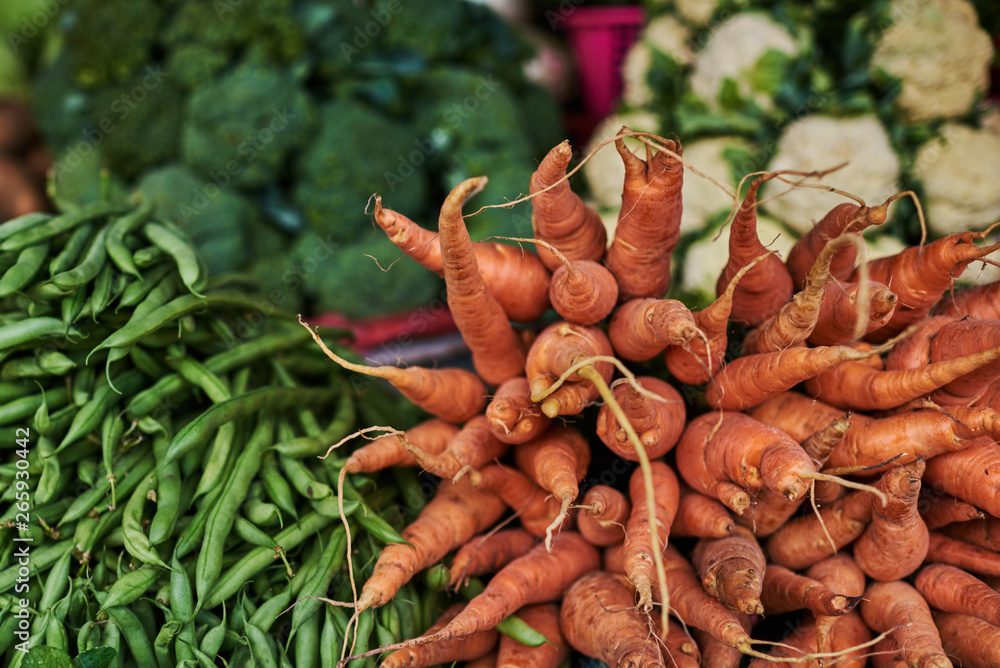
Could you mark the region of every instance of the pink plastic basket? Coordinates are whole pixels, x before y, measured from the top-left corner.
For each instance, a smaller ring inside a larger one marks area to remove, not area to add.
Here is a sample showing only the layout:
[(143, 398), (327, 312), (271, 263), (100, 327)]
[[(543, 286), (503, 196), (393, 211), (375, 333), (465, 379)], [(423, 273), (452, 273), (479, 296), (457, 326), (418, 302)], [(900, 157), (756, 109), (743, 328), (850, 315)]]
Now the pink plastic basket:
[(608, 115), (614, 108), (622, 92), (621, 64), (627, 51), (636, 40), (644, 22), (644, 11), (638, 6), (618, 7), (576, 7), (565, 18), (563, 26), (576, 58), (583, 101), (588, 114), (600, 117)]

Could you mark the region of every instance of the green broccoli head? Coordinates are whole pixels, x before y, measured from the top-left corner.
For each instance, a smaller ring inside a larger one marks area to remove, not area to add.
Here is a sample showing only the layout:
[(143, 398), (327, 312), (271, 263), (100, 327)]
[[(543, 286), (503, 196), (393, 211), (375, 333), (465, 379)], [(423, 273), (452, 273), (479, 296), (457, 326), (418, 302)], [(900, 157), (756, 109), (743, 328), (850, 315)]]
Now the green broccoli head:
[(380, 192), (388, 205), (402, 212), (420, 212), (426, 206), (428, 195), (427, 163), (438, 148), (430, 136), (421, 136), (363, 103), (349, 100), (339, 100), (320, 109), (320, 132), (297, 158), (293, 197), (308, 224), (321, 235), (330, 235), (338, 242), (348, 242), (373, 225), (365, 211), (366, 202), (373, 193)]
[(124, 81), (151, 62), (154, 44), (160, 28), (163, 11), (154, 0), (82, 0), (65, 9), (63, 16), (67, 26), (66, 45), (73, 53), (73, 67), (75, 83), (84, 88), (97, 88), (112, 83)]
[(196, 90), (188, 100), (181, 144), (184, 160), (191, 168), (209, 177), (225, 173), (235, 185), (248, 188), (270, 184), (280, 172), (287, 155), (306, 141), (314, 121), (315, 113), (310, 99), (296, 80), (281, 70), (264, 68), (245, 64), (232, 72)]

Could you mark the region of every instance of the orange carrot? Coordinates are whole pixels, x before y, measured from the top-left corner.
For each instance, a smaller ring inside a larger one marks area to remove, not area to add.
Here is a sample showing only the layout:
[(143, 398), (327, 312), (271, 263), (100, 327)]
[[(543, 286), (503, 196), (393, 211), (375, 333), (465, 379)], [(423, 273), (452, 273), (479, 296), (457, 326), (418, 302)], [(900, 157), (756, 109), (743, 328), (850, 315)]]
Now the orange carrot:
[[(381, 664), (382, 668), (421, 668), (452, 663), (458, 661), (476, 659), (491, 652), (498, 642), (499, 634), (496, 630), (491, 628), (476, 633), (461, 640), (449, 640), (418, 646), (404, 648), (394, 652)], [(464, 611), (467, 605), (462, 603), (457, 603), (447, 609), (426, 633), (434, 633), (443, 628), (453, 619)]]
[(933, 619), (942, 639), (942, 644), (948, 655), (956, 658), (959, 665), (965, 668), (989, 668), (1000, 665), (1000, 628), (968, 615), (932, 611)]
[(951, 538), (940, 533), (932, 531), (930, 535), (929, 547), (927, 557), (927, 561), (949, 564), (970, 572), (990, 576), (1000, 576), (1000, 554), (994, 551), (985, 549), (973, 544)]
[(627, 497), (616, 489), (603, 485), (595, 485), (588, 490), (583, 499), (580, 508), (581, 512), (577, 516), (578, 529), (581, 535), (592, 544), (600, 547), (609, 546), (622, 541), (625, 536), (625, 523), (628, 519), (631, 509), (631, 505)]
[(623, 541), (607, 547), (602, 551), (602, 570), (617, 573), (625, 574), (625, 550), (624, 541)]
[(975, 616), (995, 626), (1000, 626), (1000, 594), (978, 578), (957, 567), (946, 564), (928, 564), (922, 568), (915, 578), (914, 585), (931, 607), (946, 612)]
[(450, 570), (450, 586), (455, 587), (468, 578), (496, 572), (518, 557), (522, 556), (535, 545), (535, 537), (523, 529), (514, 528), (472, 538), (455, 553)]
[(478, 264), (462, 214), (462, 206), (467, 199), (482, 190), (487, 181), (486, 176), (465, 180), (451, 191), (442, 205), (439, 220), (439, 237), (448, 304), (456, 325), (471, 352), (472, 362), (477, 372), (488, 384), (496, 386), (508, 379), (523, 373), (526, 352), (501, 306), (486, 288), (478, 269)]
[(818, 641), (818, 621), (807, 613), (800, 624), (787, 636), (782, 640), (783, 645), (776, 646), (769, 655), (775, 659), (784, 658), (784, 662), (774, 661), (758, 658), (749, 664), (749, 668), (783, 668), (790, 665), (805, 668), (821, 668), (831, 663), (805, 660), (788, 663), (786, 659), (792, 659), (820, 651), (840, 653), (834, 660), (837, 667), (864, 668), (867, 664), (866, 654), (869, 650), (861, 646), (871, 640), (872, 634), (860, 616), (854, 612), (835, 618), (828, 635), (831, 641), (829, 648), (820, 648)]
[[(803, 451), (821, 466), (826, 463), (835, 447), (846, 434), (851, 426), (849, 413), (832, 420), (830, 424), (801, 441)], [(846, 492), (844, 487), (835, 482), (827, 481), (817, 481), (815, 489), (815, 498), (818, 503), (829, 503), (841, 497)], [(784, 515), (785, 519), (792, 515)], [(758, 507), (761, 500), (758, 498)], [(762, 510), (759, 506), (756, 510)]]
[(858, 491), (850, 494), (830, 505), (820, 508), (819, 515), (822, 519), (822, 523), (812, 514), (794, 518), (768, 537), (765, 547), (770, 560), (793, 570), (801, 570), (833, 554), (834, 546), (839, 549), (849, 544), (862, 534), (871, 519), (872, 505), (869, 493)]
[(451, 551), (467, 542), (470, 538), (491, 526), (504, 514), (506, 507), (499, 497), (487, 492), (476, 490), (465, 478), (456, 483), (445, 483), (440, 486), (435, 496), (423, 509), (417, 519), (400, 533), (409, 544), (391, 542), (381, 551), (371, 576), (365, 584), (356, 605), (357, 612), (385, 604), (419, 571), (436, 563)]
[[(637, 433), (649, 459), (661, 457), (674, 447), (684, 428), (686, 411), (682, 396), (672, 385), (656, 377), (642, 376), (635, 380), (654, 397), (641, 394), (629, 383), (623, 383), (613, 387), (614, 394), (629, 421)], [(599, 411), (597, 416), (596, 433), (603, 443), (613, 452), (626, 460), (639, 461), (639, 456), (609, 405), (605, 404)]]
[(898, 299), (888, 286), (872, 281), (863, 284), (868, 295), (862, 300), (862, 283), (830, 281), (825, 284), (816, 325), (807, 340), (812, 346), (842, 344), (855, 340), (859, 320), (864, 319), (865, 323), (861, 334), (866, 335), (884, 326), (892, 316), (897, 305)]
[(726, 508), (718, 501), (692, 489), (687, 484), (681, 484), (680, 493), (677, 512), (670, 530), (672, 535), (705, 538), (722, 538), (733, 534), (735, 527), (733, 519)]
[(662, 649), (665, 664), (674, 668), (699, 668), (701, 661), (699, 648), (696, 642), (683, 626), (671, 620), (665, 634), (657, 617), (652, 617), (652, 625), (662, 644)]
[(984, 513), (975, 506), (935, 490), (928, 492), (926, 488), (921, 491), (920, 498), (918, 502), (918, 509), (928, 529), (934, 530), (956, 523), (963, 523), (984, 518)]
[(408, 442), (403, 443), (403, 447), (412, 455), (423, 469), (439, 477), (455, 480), (471, 470), (477, 470), (503, 456), (511, 446), (507, 443), (503, 442), (494, 437), (485, 416), (479, 415), (469, 420), (452, 439), (444, 451), (437, 454), (423, 452), (413, 444)]
[(692, 634), (699, 648), (703, 666), (710, 666), (714, 668), (739, 668), (742, 660), (743, 654), (732, 647), (722, 642), (710, 634), (698, 628), (693, 628)]
[[(651, 465), (655, 507), (650, 509), (641, 469), (636, 469), (630, 478), (629, 491), (632, 507), (626, 527), (625, 560), (625, 570), (629, 580), (638, 592), (638, 608), (649, 611), (652, 607), (653, 599), (652, 593), (658, 581), (655, 575), (653, 550), (662, 549), (667, 543), (669, 532), (679, 501), (678, 481), (672, 469), (661, 461), (653, 461)], [(659, 547), (653, 544), (653, 534), (650, 527), (655, 520), (657, 527), (656, 537)]]
[(609, 323), (608, 334), (615, 352), (619, 357), (632, 361), (643, 361), (651, 359), (670, 346), (682, 346), (699, 334), (693, 316), (686, 306), (677, 300), (669, 299), (637, 298), (623, 303), (614, 313)]
[(870, 583), (860, 606), (861, 615), (866, 623), (872, 630), (880, 633), (888, 631), (899, 647), (903, 657), (909, 665), (915, 667), (939, 668), (952, 667), (941, 644), (941, 639), (934, 624), (928, 605), (916, 589), (902, 581)]
[(944, 295), (933, 310), (937, 314), (946, 315), (958, 318), (967, 317), (987, 319), (1000, 319), (1000, 280), (985, 284), (972, 286), (959, 291), (950, 292)]
[[(735, 289), (730, 319), (737, 323), (752, 326), (756, 326), (777, 313), (793, 294), (792, 280), (784, 263), (775, 255), (768, 255), (740, 280)], [(717, 294), (721, 294), (741, 268), (767, 252), (757, 236), (757, 191), (760, 185), (775, 175), (763, 175), (752, 182), (742, 203), (733, 220), (729, 241), (729, 259), (717, 282)]]
[[(550, 418), (559, 415), (574, 415), (578, 413), (598, 396), (599, 392), (592, 382), (575, 373), (569, 376), (566, 382), (553, 392), (546, 394), (549, 389), (561, 375), (576, 364), (596, 356), (609, 356), (613, 354), (610, 342), (601, 329), (557, 321), (545, 328), (538, 336), (528, 352), (525, 369), (533, 401), (541, 401), (541, 411)], [(613, 365), (600, 360), (592, 365), (607, 383), (613, 372)]]
[(350, 362), (331, 351), (315, 331), (303, 322), (300, 315), (299, 322), (310, 331), (314, 339), (328, 357), (345, 369), (386, 380), (411, 402), (430, 413), (448, 422), (461, 423), (480, 413), (485, 405), (486, 389), (481, 380), (474, 373), (458, 368), (430, 369), (417, 366), (404, 368), (388, 366), (372, 367)]
[(507, 443), (514, 444), (523, 443), (538, 436), (547, 429), (551, 419), (543, 414), (531, 400), (528, 381), (525, 377), (519, 376), (507, 380), (498, 387), (486, 409), (486, 415), (491, 430), (495, 438)]
[[(572, 260), (600, 261), (604, 256), (607, 244), (607, 233), (598, 213), (592, 208), (584, 204), (580, 197), (573, 192), (566, 177), (566, 169), (573, 154), (568, 141), (564, 141), (549, 151), (531, 177), (529, 188), (532, 199), (532, 224), (535, 237), (548, 242), (557, 248), (567, 257)], [(560, 261), (544, 248), (539, 248), (539, 256), (550, 271), (560, 267)]]
[(889, 370), (914, 369), (924, 366), (930, 362), (930, 343), (941, 328), (955, 320), (952, 316), (935, 315), (925, 320), (923, 324), (907, 337), (896, 343), (886, 356), (885, 368)]
[(560, 513), (561, 503), (539, 488), (527, 477), (519, 471), (511, 467), (498, 465), (492, 465), (470, 474), (470, 478), (477, 488), (493, 493), (500, 497), (506, 505), (518, 514), (518, 518), (523, 528), (532, 535), (538, 537), (545, 536), (547, 529)]
[(497, 668), (497, 651), (492, 651), (485, 655), (476, 659), (463, 663), (462, 668)]
[[(866, 585), (866, 577), (854, 560), (850, 557), (842, 554), (838, 554), (824, 559), (812, 565), (806, 572), (806, 576), (819, 582), (829, 590), (838, 592), (854, 601), (859, 601), (864, 593)], [(840, 616), (817, 616), (816, 621), (816, 636), (817, 646), (820, 651), (826, 651), (829, 637), (840, 620)], [(847, 614), (857, 618), (857, 622), (864, 626), (856, 611)]]
[(564, 320), (583, 325), (593, 325), (603, 320), (613, 311), (618, 299), (618, 286), (612, 274), (602, 265), (594, 261), (586, 260), (577, 260), (559, 267), (554, 271), (550, 284), (549, 297), (553, 307)]
[[(477, 262), (486, 286), (511, 320), (518, 322), (533, 322), (542, 316), (548, 308), (549, 272), (536, 254), (523, 252), (520, 248), (502, 243), (480, 241), (473, 244)], [(381, 197), (376, 194), (374, 216), (377, 223), (386, 233), (391, 241), (411, 258), (426, 268), (440, 275), (444, 275), (443, 262), (437, 233), (421, 227), (405, 216), (397, 212), (382, 208)]]
[(853, 554), (858, 566), (871, 578), (882, 581), (899, 580), (915, 572), (926, 556), (929, 543), (929, 532), (917, 510), (921, 478), (926, 466), (922, 459), (913, 463), (893, 468), (883, 474), (876, 486), (888, 496), (888, 505), (883, 505), (876, 499), (872, 497), (872, 521), (853, 545)]
[(989, 550), (1000, 552), (1000, 518), (989, 516), (982, 519), (950, 525), (942, 528), (941, 532), (950, 537), (974, 544)]
[(570, 649), (560, 630), (560, 613), (559, 606), (555, 604), (540, 604), (527, 606), (518, 611), (517, 617), (543, 635), (549, 641), (536, 647), (529, 647), (508, 636), (501, 636), (498, 653), (497, 668), (557, 668), (568, 657)]
[(997, 349), (1000, 345), (1000, 320), (988, 320), (968, 318), (945, 325), (939, 330), (930, 343), (930, 362), (948, 361), (975, 353), (983, 354), (988, 361), (972, 370), (930, 394), (931, 400), (941, 405), (969, 405), (986, 392), (990, 386), (1000, 375), (1000, 353)]
[[(353, 451), (342, 468), (348, 473), (376, 472), (395, 466), (417, 467), (418, 463), (414, 458), (402, 445), (396, 435), (391, 434), (379, 438)], [(439, 419), (433, 418), (405, 431), (405, 438), (411, 443), (425, 452), (433, 454), (442, 452), (458, 431), (458, 427)]]
[[(624, 162), (625, 176), (621, 207), (616, 228), (604, 262), (618, 281), (621, 302), (640, 297), (660, 298), (665, 295), (670, 284), (670, 257), (679, 239), (682, 208), (681, 193), (684, 168), (680, 160), (661, 150), (656, 153), (646, 144), (646, 160), (634, 154), (625, 144), (623, 138), (618, 138), (615, 145)], [(679, 156), (682, 151), (679, 142), (664, 139), (663, 146)], [(628, 128), (623, 127), (621, 133), (628, 132)]]
[(1000, 471), (1000, 447), (994, 443), (992, 439), (982, 439), (959, 450), (940, 455), (928, 460), (924, 479), (929, 486), (976, 506), (994, 517), (1000, 517), (1000, 487), (996, 483), (997, 472)]
[(817, 580), (797, 573), (783, 566), (776, 564), (768, 564), (761, 591), (760, 598), (764, 611), (769, 615), (781, 614), (795, 610), (808, 610), (818, 616), (841, 616), (853, 610), (861, 596), (848, 596), (829, 589)]
[(765, 573), (765, 555), (751, 532), (739, 526), (732, 535), (724, 538), (699, 540), (692, 554), (692, 563), (702, 579), (702, 583), (709, 595), (717, 599), (729, 608), (748, 614), (761, 614), (765, 611), (760, 599), (762, 583)]
[(578, 579), (567, 591), (561, 606), (560, 625), (564, 636), (575, 650), (587, 656), (603, 661), (609, 665), (633, 668), (652, 668), (665, 666), (659, 647), (651, 634), (643, 616), (634, 606), (633, 595), (624, 576), (595, 570)]

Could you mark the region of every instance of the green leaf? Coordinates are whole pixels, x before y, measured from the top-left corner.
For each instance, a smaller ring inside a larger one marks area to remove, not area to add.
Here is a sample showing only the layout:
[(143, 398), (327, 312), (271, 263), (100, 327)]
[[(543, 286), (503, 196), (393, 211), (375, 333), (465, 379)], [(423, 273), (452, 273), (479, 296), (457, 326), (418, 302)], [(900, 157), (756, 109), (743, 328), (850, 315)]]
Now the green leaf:
[(68, 653), (63, 650), (58, 648), (41, 645), (30, 649), (25, 656), (21, 664), (23, 668), (73, 668), (73, 663)]
[(73, 661), (74, 668), (110, 668), (116, 663), (117, 653), (113, 647), (101, 646), (90, 649), (76, 657)]
[(750, 76), (752, 88), (773, 96), (783, 84), (791, 57), (787, 54), (771, 48), (759, 59)]

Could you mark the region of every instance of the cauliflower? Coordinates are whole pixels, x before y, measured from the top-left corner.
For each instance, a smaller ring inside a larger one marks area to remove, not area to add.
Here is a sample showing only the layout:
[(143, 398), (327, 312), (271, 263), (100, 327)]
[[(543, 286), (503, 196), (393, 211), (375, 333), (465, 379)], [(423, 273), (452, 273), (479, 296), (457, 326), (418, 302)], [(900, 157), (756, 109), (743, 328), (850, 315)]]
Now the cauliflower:
[(712, 109), (718, 110), (721, 106), (719, 99), (727, 79), (734, 82), (741, 97), (755, 102), (761, 109), (770, 110), (775, 106), (772, 97), (776, 90), (767, 90), (780, 82), (780, 77), (764, 76), (759, 69), (763, 66), (773, 67), (777, 53), (789, 57), (798, 54), (798, 47), (791, 34), (782, 26), (763, 14), (751, 12), (737, 14), (717, 27), (709, 35), (703, 49), (696, 55), (689, 81), (690, 89)]
[(671, 15), (665, 14), (650, 21), (639, 40), (630, 48), (624, 59), (622, 67), (622, 76), (624, 88), (622, 98), (627, 105), (635, 107), (647, 106), (654, 102), (655, 95), (649, 81), (649, 74), (653, 64), (653, 50), (657, 51), (671, 58), (680, 65), (689, 65), (693, 60), (694, 56), (688, 44), (691, 32)]
[[(846, 166), (824, 178), (823, 183), (854, 194), (870, 204), (880, 203), (899, 190), (900, 162), (880, 121), (875, 116), (837, 117), (811, 115), (789, 124), (780, 138), (778, 149), (768, 168), (772, 170), (787, 169), (802, 171), (827, 169), (846, 162)], [(843, 200), (843, 196), (811, 188), (796, 188), (772, 180), (761, 188), (760, 199), (782, 195), (765, 205), (767, 211), (800, 233), (809, 230), (815, 222)]]
[(703, 26), (707, 24), (714, 14), (720, 4), (720, 0), (675, 0), (675, 4), (676, 12), (689, 23), (698, 26)]
[(996, 175), (1000, 173), (1000, 136), (988, 129), (979, 130), (956, 124), (949, 124), (942, 129), (941, 136), (927, 142), (918, 149), (913, 173), (923, 184), (922, 202), (930, 230), (936, 235), (945, 235), (961, 231), (979, 229), (1000, 219), (1000, 191), (996, 186)]
[(925, 121), (940, 117), (958, 117), (968, 112), (976, 97), (989, 88), (989, 65), (993, 55), (993, 47), (989, 35), (979, 25), (975, 8), (966, 0), (895, 0), (888, 12), (895, 22), (883, 34), (872, 56), (871, 67), (876, 77), (880, 71), (902, 80), (902, 89), (897, 103), (901, 113), (911, 122)]
[[(593, 155), (583, 167), (583, 172), (593, 199), (592, 203), (597, 209), (620, 208), (624, 177), (624, 168), (621, 157), (617, 152), (613, 144), (609, 144)], [(661, 122), (657, 116), (649, 112), (614, 114), (604, 119), (594, 131), (584, 151), (588, 155), (602, 142), (616, 135), (623, 125), (627, 125), (630, 129), (637, 131), (659, 132)], [(626, 144), (634, 151), (642, 144), (634, 140), (626, 140)]]
[(681, 226), (681, 234), (702, 229), (715, 216), (724, 211), (729, 211), (733, 208), (734, 200), (715, 183), (691, 171), (692, 167), (735, 190), (737, 185), (734, 181), (732, 167), (723, 153), (728, 149), (749, 150), (750, 146), (748, 142), (738, 137), (719, 137), (697, 140), (683, 146), (683, 157), (688, 168), (685, 173), (682, 187), (683, 211)]

